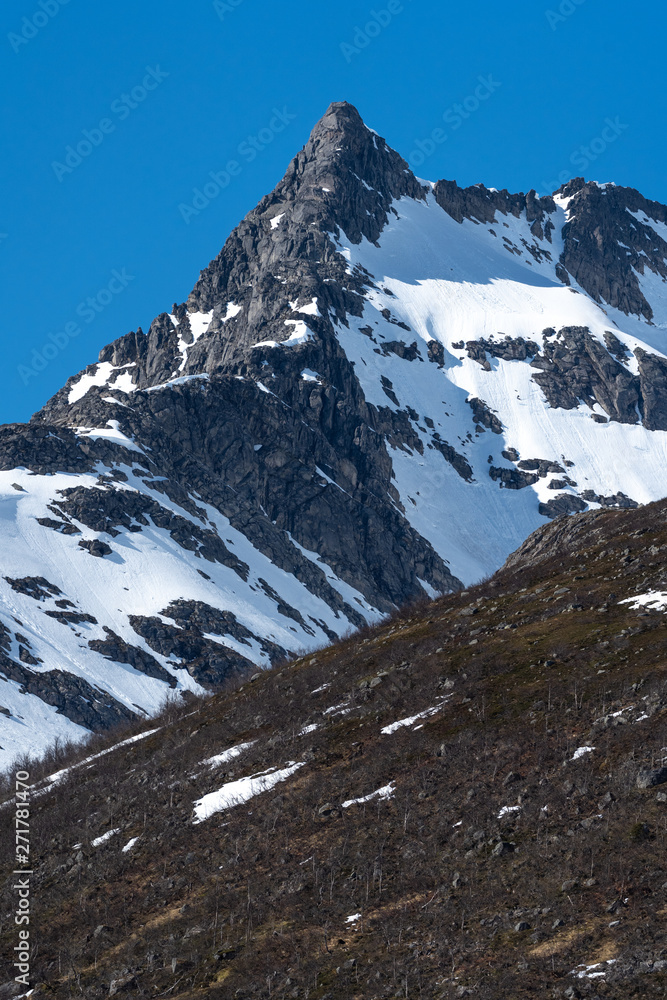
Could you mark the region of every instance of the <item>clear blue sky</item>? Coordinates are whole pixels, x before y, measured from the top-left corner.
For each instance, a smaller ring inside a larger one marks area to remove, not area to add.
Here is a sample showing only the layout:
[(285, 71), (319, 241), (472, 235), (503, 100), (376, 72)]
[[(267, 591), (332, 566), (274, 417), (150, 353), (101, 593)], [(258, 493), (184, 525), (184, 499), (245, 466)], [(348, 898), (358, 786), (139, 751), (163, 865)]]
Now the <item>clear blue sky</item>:
[[(315, 3), (260, 0), (139, 0), (104, 3), (74, 0), (5, 0), (0, 11), (0, 101), (2, 106), (0, 240), (3, 372), (0, 423), (26, 419), (75, 372), (96, 359), (100, 347), (185, 299), (200, 271), (218, 251), (232, 228), (278, 180), (331, 100), (348, 100), (357, 106), (366, 121), (415, 164), (417, 175), (541, 193), (553, 182), (577, 175), (634, 186), (653, 199), (667, 202), (664, 62), (665, 6), (657, 2), (630, 5), (619, 0), (566, 0), (550, 5), (534, 0), (448, 4), (439, 0)], [(224, 189), (195, 215), (180, 208), (232, 159), (238, 164)], [(427, 142), (436, 128), (440, 143)]]

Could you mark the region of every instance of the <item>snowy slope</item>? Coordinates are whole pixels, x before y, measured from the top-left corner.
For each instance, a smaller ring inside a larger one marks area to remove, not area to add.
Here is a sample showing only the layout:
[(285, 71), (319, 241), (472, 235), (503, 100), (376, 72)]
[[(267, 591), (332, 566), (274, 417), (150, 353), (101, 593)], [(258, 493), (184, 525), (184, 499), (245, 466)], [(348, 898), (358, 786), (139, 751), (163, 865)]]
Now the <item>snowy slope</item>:
[[(415, 410), (421, 418), (412, 422), (424, 445), (424, 456), (398, 448), (391, 450), (396, 482), (408, 519), (448, 561), (454, 574), (468, 584), (495, 570), (532, 530), (545, 522), (534, 497), (546, 502), (555, 495), (548, 488), (551, 475), (520, 491), (501, 489), (488, 477), (490, 455), (494, 466), (509, 466), (501, 451), (514, 448), (520, 457), (572, 463), (567, 472), (581, 488), (607, 497), (621, 491), (642, 504), (665, 496), (667, 432), (647, 430), (643, 425), (592, 422), (590, 407), (582, 402), (577, 410), (551, 409), (533, 378), (535, 371), (526, 362), (493, 358), (487, 372), (460, 347), (461, 342), (522, 337), (544, 346), (543, 329), (584, 326), (604, 345), (603, 333), (611, 329), (629, 351), (667, 349), (667, 334), (639, 320), (599, 306), (579, 290), (564, 286), (554, 273), (560, 252), (559, 242), (536, 241), (525, 218), (498, 215), (498, 223), (486, 226), (469, 219), (458, 225), (429, 195), (427, 202), (404, 198), (394, 204), (398, 215), (383, 232), (377, 247), (366, 240), (356, 246), (341, 238), (339, 245), (352, 270), (361, 266), (373, 276), (376, 287), (368, 291), (363, 317), (338, 330), (338, 337), (354, 366), (368, 400), (378, 406)], [(378, 341), (417, 338), (421, 359), (427, 359), (426, 345), (433, 339), (444, 346), (445, 367), (380, 354), (372, 340), (358, 331), (370, 324)], [(443, 438), (465, 456), (474, 471), (474, 482), (468, 483), (433, 449), (425, 418), (431, 419)], [(484, 400), (504, 425), (500, 436), (488, 432), (471, 437), (470, 397)], [(538, 261), (525, 249), (519, 257), (500, 241), (505, 235), (514, 247), (538, 243), (551, 258)], [(398, 406), (383, 392), (382, 377), (391, 381)], [(556, 234), (567, 221), (563, 207), (558, 207)], [(394, 320), (405, 322), (413, 334), (398, 331)], [(650, 272), (661, 292), (667, 285)], [(392, 322), (380, 315), (389, 308)]]
[[(207, 517), (235, 554), (251, 567), (246, 581), (226, 565), (205, 562), (207, 579), (201, 575), (201, 565), (163, 529), (151, 524), (141, 531), (122, 533), (114, 539), (114, 552), (104, 558), (94, 558), (78, 545), (81, 538), (109, 538), (106, 532), (93, 532), (74, 518), (70, 522), (82, 535), (65, 534), (38, 523), (62, 489), (98, 487), (98, 476), (54, 475), (38, 476), (19, 469), (0, 473), (0, 532), (2, 540), (0, 591), (0, 622), (12, 640), (8, 652), (18, 658), (21, 645), (40, 663), (30, 664), (30, 671), (63, 671), (82, 679), (104, 700), (105, 693), (130, 711), (150, 715), (160, 707), (170, 689), (163, 679), (149, 676), (126, 663), (115, 662), (88, 647), (89, 640), (106, 640), (105, 627), (155, 659), (173, 679), (173, 690), (203, 693), (205, 689), (188, 673), (187, 664), (177, 657), (167, 657), (152, 649), (130, 624), (130, 616), (156, 616), (167, 622), (162, 612), (173, 601), (186, 599), (231, 613), (250, 635), (239, 640), (228, 634), (204, 634), (224, 650), (232, 650), (263, 668), (271, 661), (257, 635), (292, 653), (326, 644), (329, 635), (313, 622), (320, 621), (337, 636), (351, 629), (351, 622), (262, 554), (215, 509), (204, 506)], [(84, 730), (36, 695), (22, 692), (23, 684), (0, 675), (0, 705), (11, 714), (0, 718), (0, 763), (5, 767), (20, 754), (41, 752), (57, 738), (79, 738)], [(310, 622), (308, 629), (279, 613), (275, 602), (258, 582), (260, 578)], [(42, 578), (59, 591), (36, 596), (14, 590), (8, 580)], [(365, 599), (329, 572), (329, 579), (373, 621), (381, 616)], [(57, 600), (70, 602), (67, 609), (91, 615), (95, 622), (63, 622), (48, 615), (58, 611)], [(139, 493), (147, 489), (136, 468), (116, 466), (129, 477), (125, 489)], [(162, 496), (160, 504), (187, 518), (191, 515)]]

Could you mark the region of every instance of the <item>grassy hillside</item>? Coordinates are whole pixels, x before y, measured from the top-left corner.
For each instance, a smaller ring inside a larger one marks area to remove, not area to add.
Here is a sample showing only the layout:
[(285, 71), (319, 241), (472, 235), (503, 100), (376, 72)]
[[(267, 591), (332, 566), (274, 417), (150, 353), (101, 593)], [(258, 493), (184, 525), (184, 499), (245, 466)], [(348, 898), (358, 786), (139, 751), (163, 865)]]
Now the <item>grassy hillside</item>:
[[(652, 785), (667, 749), (667, 638), (663, 612), (619, 601), (654, 590), (667, 590), (667, 501), (639, 509), (606, 511), (557, 520), (535, 534), (494, 578), (464, 593), (405, 610), (379, 626), (205, 701), (166, 710), (160, 719), (32, 767), (31, 844), (33, 866), (33, 998), (81, 996), (338, 998), (663, 997), (667, 983), (667, 783)], [(9, 956), (16, 941), (12, 877), (7, 873), (1, 924), (3, 954)], [(7, 785), (1, 817), (8, 873), (13, 867), (14, 814)], [(201, 820), (211, 800), (195, 803), (230, 782), (237, 801)], [(278, 768), (286, 777), (247, 800), (245, 777), (263, 775), (267, 786)], [(156, 732), (102, 754), (140, 730)], [(63, 766), (71, 770), (54, 782), (45, 777)]]

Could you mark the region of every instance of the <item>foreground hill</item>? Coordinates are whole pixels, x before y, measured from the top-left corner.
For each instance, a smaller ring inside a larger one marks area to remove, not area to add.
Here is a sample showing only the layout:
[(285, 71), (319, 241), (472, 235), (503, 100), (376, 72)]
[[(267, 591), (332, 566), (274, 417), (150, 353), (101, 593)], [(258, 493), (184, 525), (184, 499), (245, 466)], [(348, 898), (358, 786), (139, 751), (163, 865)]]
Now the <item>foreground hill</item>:
[[(595, 511), (553, 521), (535, 533), (492, 579), (470, 590), (416, 606), (339, 643), (163, 717), (33, 769), (31, 816), (35, 941), (32, 1000), (76, 996), (264, 997), (327, 1000), (348, 998), (663, 997), (667, 978), (667, 863), (665, 849), (667, 790), (666, 576), (667, 501), (632, 510)], [(2, 918), (3, 954), (15, 944), (9, 874)], [(14, 833), (11, 798), (2, 807), (7, 858), (11, 858)]]

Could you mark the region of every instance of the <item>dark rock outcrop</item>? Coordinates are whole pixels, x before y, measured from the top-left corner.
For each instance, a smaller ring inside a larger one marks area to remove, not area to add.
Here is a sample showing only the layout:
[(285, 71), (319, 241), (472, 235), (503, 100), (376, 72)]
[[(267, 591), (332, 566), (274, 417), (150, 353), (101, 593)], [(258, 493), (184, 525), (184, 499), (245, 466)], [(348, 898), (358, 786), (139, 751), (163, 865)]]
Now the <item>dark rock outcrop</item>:
[(176, 679), (150, 654), (138, 647), (128, 643), (105, 625), (104, 630), (107, 634), (107, 638), (89, 640), (88, 644), (91, 649), (100, 653), (108, 659), (115, 662), (128, 664), (138, 671), (152, 677), (163, 681), (173, 688), (177, 685)]
[(575, 178), (559, 189), (558, 194), (569, 199), (569, 219), (563, 229), (564, 248), (560, 260), (562, 268), (597, 302), (605, 302), (627, 314), (634, 314), (652, 320), (653, 309), (641, 291), (637, 275), (646, 273), (647, 269), (663, 278), (667, 278), (667, 242), (649, 223), (641, 222), (639, 216), (667, 224), (667, 207), (647, 199), (634, 189), (612, 185), (602, 187), (594, 182), (587, 182), (582, 178)]
[(539, 512), (550, 519), (587, 510), (587, 503), (579, 497), (571, 494), (563, 493), (546, 502), (540, 502), (539, 507)]
[(505, 336), (503, 340), (497, 341), (482, 339), (466, 342), (467, 354), (488, 371), (490, 367), (486, 355), (507, 360), (525, 361), (527, 358), (536, 356), (539, 352), (539, 347), (535, 342), (527, 340), (521, 337), (515, 338)]
[(500, 483), (501, 488), (517, 490), (522, 489), (537, 482), (539, 477), (533, 473), (522, 471), (516, 468), (510, 469), (491, 465), (489, 469), (489, 475), (491, 479)]
[(635, 423), (639, 420), (638, 409), (640, 398), (638, 381), (624, 366), (614, 359), (600, 342), (594, 338), (586, 327), (563, 327), (555, 337), (546, 342), (542, 354), (537, 354), (530, 364), (541, 371), (532, 378), (541, 388), (550, 406), (573, 410), (583, 401), (592, 408), (597, 402), (612, 419), (624, 423)]
[[(9, 633), (0, 622), (0, 674), (7, 679), (18, 683), (22, 692), (36, 695), (47, 704), (55, 707), (58, 713), (64, 715), (73, 722), (89, 730), (103, 730), (128, 722), (135, 717), (134, 713), (108, 694), (93, 686), (83, 679), (66, 671), (56, 670), (32, 670), (22, 662), (18, 663), (8, 655), (11, 645)], [(28, 660), (34, 665), (38, 662), (33, 657)]]
[(526, 194), (510, 194), (506, 189), (500, 190), (489, 189), (480, 183), (467, 188), (460, 188), (455, 181), (439, 180), (435, 186), (434, 193), (437, 202), (455, 221), (462, 223), (464, 219), (473, 219), (485, 223), (495, 223), (497, 213), (504, 215), (511, 214), (518, 218), (525, 210), (527, 219), (534, 225), (533, 234), (540, 239), (544, 238), (551, 242), (551, 235), (554, 225), (550, 217), (556, 210), (556, 205), (551, 196), (539, 197), (533, 189)]
[(503, 425), (496, 415), (484, 401), (475, 397), (467, 400), (472, 410), (473, 420), (476, 425), (489, 429), (496, 434), (502, 434), (503, 430)]

